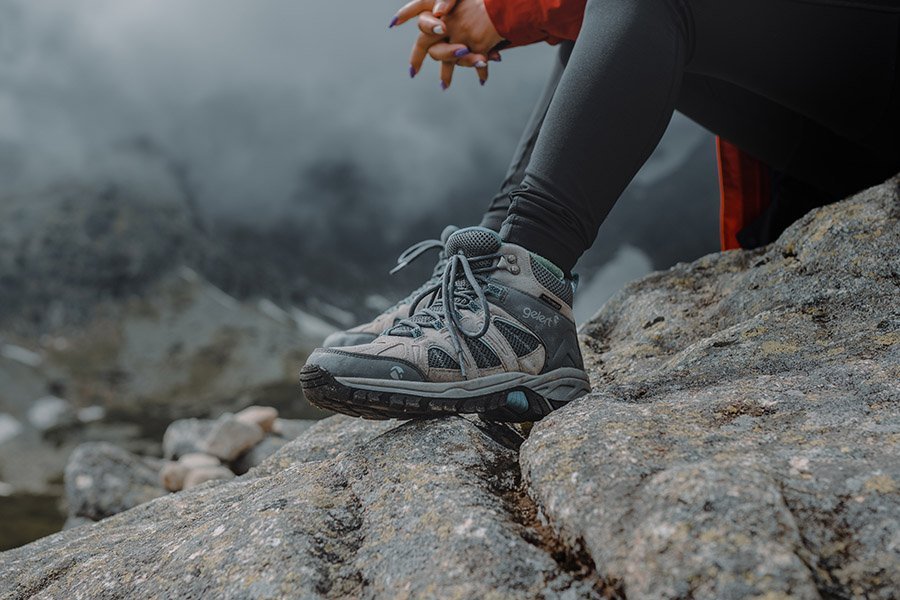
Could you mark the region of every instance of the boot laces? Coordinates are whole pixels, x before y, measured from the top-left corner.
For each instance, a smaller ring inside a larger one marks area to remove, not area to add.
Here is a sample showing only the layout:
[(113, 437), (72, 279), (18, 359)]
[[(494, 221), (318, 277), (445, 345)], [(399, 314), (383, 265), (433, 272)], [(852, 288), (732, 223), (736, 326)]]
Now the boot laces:
[[(499, 259), (504, 255), (497, 253), (469, 258), (460, 253), (448, 257), (440, 281), (428, 286), (419, 293), (412, 302), (409, 317), (401, 320), (393, 327), (386, 330), (385, 335), (421, 336), (423, 327), (439, 329), (446, 325), (464, 378), (467, 376), (462, 345), (465, 339), (479, 339), (488, 332), (491, 321), (491, 313), (484, 289), (488, 274), (499, 269)], [(462, 321), (462, 310), (473, 311), (474, 303), (478, 306), (483, 314), (481, 325), (477, 331), (467, 330)], [(427, 304), (419, 310), (419, 305), (427, 299)]]

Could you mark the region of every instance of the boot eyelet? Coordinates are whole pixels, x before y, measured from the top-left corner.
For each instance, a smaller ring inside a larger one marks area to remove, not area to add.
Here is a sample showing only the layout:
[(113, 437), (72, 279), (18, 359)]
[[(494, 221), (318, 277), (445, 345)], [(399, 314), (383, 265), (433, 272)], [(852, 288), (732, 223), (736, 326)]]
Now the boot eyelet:
[(516, 275), (520, 273), (520, 268), (517, 266), (513, 265), (509, 267), (509, 272), (513, 274), (514, 275)]
[(513, 264), (517, 262), (517, 256), (513, 254), (511, 254), (506, 257), (507, 262)]

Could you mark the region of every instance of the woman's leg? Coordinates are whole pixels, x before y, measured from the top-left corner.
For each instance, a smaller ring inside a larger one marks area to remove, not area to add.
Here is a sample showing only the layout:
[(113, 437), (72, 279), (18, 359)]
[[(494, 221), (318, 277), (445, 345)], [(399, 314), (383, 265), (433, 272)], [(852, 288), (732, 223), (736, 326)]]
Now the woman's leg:
[[(899, 12), (780, 0), (648, 0), (588, 0), (582, 31), (544, 121), (522, 184), (513, 191), (509, 215), (501, 231), (504, 238), (541, 254), (567, 271), (590, 245), (609, 210), (658, 142), (676, 104), (685, 72), (732, 84), (722, 86), (765, 101), (762, 114), (753, 114), (763, 104), (751, 103), (723, 111), (713, 103), (691, 111), (689, 98), (683, 102), (688, 113), (718, 133), (744, 131), (747, 139), (731, 139), (747, 145), (760, 158), (830, 190), (845, 191), (848, 182), (833, 176), (855, 160), (859, 169), (875, 177), (898, 158), (896, 124), (900, 107), (897, 86)], [(842, 152), (843, 156), (826, 163), (825, 147)], [(857, 148), (868, 157), (860, 161)]]
[(592, 244), (599, 227), (621, 193), (655, 148), (673, 114), (691, 39), (690, 25), (683, 4), (677, 0), (588, 0), (582, 28), (542, 126), (522, 184), (511, 193), (512, 203), (501, 233), (503, 238), (544, 256), (565, 271), (570, 271), (581, 254)]
[(706, 76), (686, 73), (676, 108), (701, 125), (735, 144), (752, 156), (761, 160), (778, 172), (802, 182), (834, 200), (843, 198), (863, 188), (884, 180), (900, 171), (900, 156), (886, 148), (877, 150), (839, 135), (809, 118), (750, 91), (728, 82)]
[(510, 192), (521, 184), (525, 176), (525, 169), (530, 161), (534, 146), (551, 102), (572, 51), (573, 42), (563, 42), (559, 46), (556, 60), (550, 77), (537, 103), (520, 140), (504, 180), (499, 191), (491, 201), (480, 225), (494, 230), (498, 232), (507, 216), (510, 203)]

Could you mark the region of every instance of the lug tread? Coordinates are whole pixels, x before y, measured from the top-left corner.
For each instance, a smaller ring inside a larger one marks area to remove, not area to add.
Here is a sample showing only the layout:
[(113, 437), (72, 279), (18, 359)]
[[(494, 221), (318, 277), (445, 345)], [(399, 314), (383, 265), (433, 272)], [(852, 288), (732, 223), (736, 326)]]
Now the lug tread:
[[(519, 387), (475, 397), (461, 398), (420, 397), (404, 394), (356, 389), (341, 384), (327, 371), (315, 365), (307, 365), (300, 371), (300, 380), (306, 398), (316, 407), (364, 419), (383, 420), (393, 418), (402, 420), (441, 417), (456, 414), (476, 414), (486, 421), (519, 422), (538, 421), (554, 409), (547, 400), (529, 388)], [(529, 402), (528, 410), (519, 412), (507, 407), (507, 396), (511, 391), (523, 391)]]

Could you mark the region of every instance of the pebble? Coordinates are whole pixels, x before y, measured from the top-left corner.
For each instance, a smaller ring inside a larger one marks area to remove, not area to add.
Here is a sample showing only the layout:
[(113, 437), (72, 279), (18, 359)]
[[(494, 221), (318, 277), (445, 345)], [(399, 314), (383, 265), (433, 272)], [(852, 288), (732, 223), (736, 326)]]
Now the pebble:
[(194, 469), (198, 468), (219, 466), (221, 464), (219, 459), (209, 454), (196, 452), (186, 454), (180, 457), (178, 461), (179, 463), (188, 469)]
[(234, 415), (225, 415), (217, 420), (209, 433), (199, 446), (201, 451), (214, 456), (225, 462), (231, 462), (264, 439), (265, 433), (259, 425), (238, 420)]
[(203, 483), (214, 480), (225, 480), (232, 479), (236, 476), (231, 470), (223, 466), (217, 466), (213, 467), (206, 467), (190, 470), (184, 480), (183, 490), (187, 490), (200, 485)]
[(160, 483), (167, 491), (174, 492), (181, 491), (184, 487), (186, 478), (189, 472), (189, 468), (183, 464), (176, 462), (167, 462), (160, 471)]
[(254, 424), (258, 425), (265, 432), (272, 432), (273, 426), (278, 416), (278, 410), (272, 407), (258, 406), (251, 406), (242, 410), (235, 415), (236, 419), (242, 422)]
[(21, 423), (14, 416), (4, 413), (0, 413), (0, 444), (1, 444), (16, 437), (21, 433), (23, 428)]
[(41, 431), (48, 431), (63, 426), (73, 424), (76, 419), (76, 414), (72, 405), (67, 401), (57, 397), (51, 396), (47, 396), (34, 401), (28, 412), (27, 417), (32, 426)]

